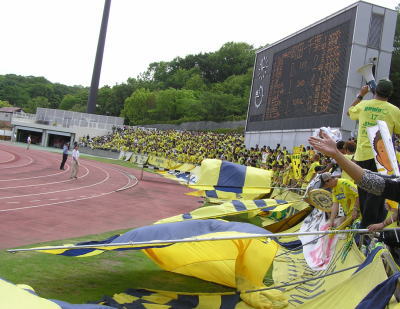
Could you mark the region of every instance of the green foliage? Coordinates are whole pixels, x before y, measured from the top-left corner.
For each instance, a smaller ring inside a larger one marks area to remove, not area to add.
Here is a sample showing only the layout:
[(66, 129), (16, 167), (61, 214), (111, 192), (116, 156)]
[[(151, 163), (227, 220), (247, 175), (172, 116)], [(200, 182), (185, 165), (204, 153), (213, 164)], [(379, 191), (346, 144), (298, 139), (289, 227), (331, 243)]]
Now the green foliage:
[(209, 131), (221, 134), (244, 134), (245, 127), (238, 127), (236, 128), (223, 128), (212, 130), (207, 130)]
[[(250, 90), (253, 64), (255, 55), (253, 46), (243, 43), (228, 42), (215, 52), (203, 53), (181, 57), (177, 57), (170, 61), (164, 61), (151, 63), (146, 71), (135, 78), (129, 78), (126, 83), (103, 87), (99, 89), (96, 104), (96, 113), (105, 115), (126, 117), (126, 124), (176, 123), (206, 120), (217, 121), (237, 119), (244, 119), (246, 114), (248, 98)], [(85, 112), (87, 103), (89, 89), (81, 86), (68, 86), (48, 81), (43, 77), (9, 75), (0, 76), (0, 100), (9, 102), (13, 106), (21, 107), (29, 113), (35, 113), (37, 107), (43, 107)]]
[(49, 108), (50, 107), (50, 103), (46, 97), (40, 96), (38, 96), (31, 99), (28, 101), (27, 105), (24, 106), (24, 111), (28, 113), (32, 113), (32, 114), (36, 113), (36, 109), (39, 107), (45, 108)]
[(88, 89), (86, 88), (82, 88), (75, 94), (69, 94), (65, 95), (60, 104), (58, 108), (60, 109), (67, 110), (71, 110), (75, 111), (84, 112), (86, 111), (87, 102), (88, 98)]
[(0, 100), (0, 108), (5, 107), (11, 107), (12, 106), (8, 101), (4, 101)]
[(149, 116), (149, 110), (155, 107), (155, 94), (151, 92), (147, 89), (141, 88), (132, 93), (132, 95), (125, 100), (124, 108), (122, 109), (121, 116), (126, 118), (127, 123), (132, 125), (141, 124), (145, 123), (145, 122)]
[[(189, 55), (184, 58), (178, 57), (169, 62), (164, 61), (151, 63), (146, 72), (142, 73), (137, 79), (129, 79), (128, 83), (137, 89), (141, 88), (140, 92), (131, 96), (126, 100), (121, 115), (126, 117), (129, 124), (176, 123), (205, 120), (211, 121), (237, 120), (246, 118), (248, 99), (250, 91), (254, 58), (254, 48), (246, 43), (236, 43), (230, 42), (225, 44), (217, 52), (194, 55)], [(149, 101), (150, 94), (154, 94), (151, 98)]]

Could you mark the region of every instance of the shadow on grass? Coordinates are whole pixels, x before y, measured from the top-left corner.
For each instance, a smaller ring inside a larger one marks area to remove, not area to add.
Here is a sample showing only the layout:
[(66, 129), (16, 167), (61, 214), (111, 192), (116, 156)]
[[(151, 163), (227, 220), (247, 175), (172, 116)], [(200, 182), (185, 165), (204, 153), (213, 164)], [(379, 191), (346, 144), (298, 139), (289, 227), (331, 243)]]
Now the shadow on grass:
[(4, 252), (0, 253), (0, 259), (3, 263), (0, 269), (0, 277), (15, 283), (23, 283), (32, 286), (40, 297), (62, 300), (73, 303), (84, 303), (101, 299), (105, 295), (112, 296), (113, 294), (122, 292), (129, 288), (139, 288), (165, 290), (184, 292), (223, 292), (232, 291), (232, 289), (195, 278), (165, 271), (161, 269), (143, 253), (139, 251), (125, 251), (123, 252), (107, 252), (97, 256), (82, 258), (67, 257), (33, 252), (10, 254)]

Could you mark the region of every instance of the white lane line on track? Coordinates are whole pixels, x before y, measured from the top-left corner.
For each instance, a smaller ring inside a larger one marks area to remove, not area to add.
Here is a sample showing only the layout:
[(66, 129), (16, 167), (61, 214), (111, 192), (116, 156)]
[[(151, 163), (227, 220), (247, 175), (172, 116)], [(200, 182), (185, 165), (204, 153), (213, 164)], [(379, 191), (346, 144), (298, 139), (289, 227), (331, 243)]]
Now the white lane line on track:
[[(8, 196), (4, 197), (0, 197), (0, 200), (6, 199), (23, 197), (30, 196), (34, 196), (46, 194), (50, 194), (63, 192), (79, 190), (83, 188), (86, 188), (95, 186), (103, 183), (109, 179), (110, 178), (110, 174), (105, 170), (102, 168), (94, 166), (94, 167), (99, 169), (103, 171), (106, 175), (106, 178), (105, 178), (101, 181), (93, 184), (76, 188), (61, 190), (47, 192), (28, 194), (24, 195)], [(88, 164), (88, 165), (93, 166), (93, 165)], [(78, 180), (80, 178), (79, 176)]]
[[(0, 190), (9, 189), (13, 189), (25, 187), (34, 187), (38, 186), (49, 185), (61, 183), (67, 182), (74, 181), (74, 179), (69, 179), (65, 180), (56, 182), (45, 183), (37, 184), (27, 185), (11, 187), (6, 187), (0, 188)], [(89, 169), (82, 165), (81, 165), (86, 171), (87, 172), (78, 178), (83, 178), (87, 176), (90, 172)]]
[[(82, 198), (71, 200), (64, 201), (52, 203), (45, 204), (33, 206), (20, 207), (18, 208), (8, 209), (0, 210), (0, 212), (8, 212), (20, 210), (36, 208), (42, 207), (49, 206), (71, 202), (89, 199), (93, 198), (100, 197), (111, 194), (116, 192), (116, 190), (108, 192), (107, 192), (96, 195), (89, 197)], [(131, 179), (124, 174), (128, 179), (128, 183), (121, 187), (122, 188), (127, 186), (131, 181)], [(139, 181), (135, 176), (136, 182), (132, 187), (136, 186), (139, 182)]]
[(42, 200), (31, 200), (33, 201), (29, 201), (32, 202), (40, 202)]
[(31, 160), (26, 164), (13, 166), (9, 166), (0, 168), (0, 170), (12, 168), (16, 168), (23, 167), (27, 166), (33, 163), (34, 162), (33, 158), (27, 155), (25, 156), (27, 157)]
[(35, 179), (40, 178), (52, 176), (58, 175), (66, 173), (70, 170), (70, 168), (69, 164), (66, 164), (67, 168), (67, 169), (61, 172), (45, 175), (40, 176), (28, 177), (24, 178), (6, 179), (0, 179), (0, 182), (7, 181), (25, 180)]
[(70, 169), (68, 165), (67, 169), (61, 172), (56, 173), (52, 174), (45, 175), (32, 177), (23, 178), (9, 179), (0, 179), (0, 182), (6, 181), (10, 181), (25, 180), (35, 179), (40, 178), (53, 176), (62, 174), (67, 173), (68, 173), (69, 169)]
[(15, 159), (17, 157), (12, 153), (4, 150), (0, 150), (8, 154), (11, 154), (12, 157), (13, 158), (7, 161), (1, 161), (0, 164), (2, 164), (7, 163)]
[(21, 202), (13, 201), (10, 201), (6, 203), (10, 204), (18, 204)]

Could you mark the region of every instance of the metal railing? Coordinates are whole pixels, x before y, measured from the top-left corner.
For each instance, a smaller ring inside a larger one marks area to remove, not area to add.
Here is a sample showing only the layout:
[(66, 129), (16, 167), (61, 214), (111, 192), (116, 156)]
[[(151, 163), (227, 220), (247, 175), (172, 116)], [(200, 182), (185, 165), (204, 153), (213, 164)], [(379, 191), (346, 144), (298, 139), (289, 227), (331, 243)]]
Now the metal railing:
[(83, 118), (79, 119), (63, 118), (55, 117), (50, 118), (50, 117), (42, 119), (38, 118), (37, 114), (31, 114), (18, 112), (14, 112), (11, 120), (21, 122), (33, 123), (55, 127), (70, 128), (91, 128), (111, 131), (113, 127), (117, 127), (113, 124), (105, 123), (98, 122), (88, 119)]

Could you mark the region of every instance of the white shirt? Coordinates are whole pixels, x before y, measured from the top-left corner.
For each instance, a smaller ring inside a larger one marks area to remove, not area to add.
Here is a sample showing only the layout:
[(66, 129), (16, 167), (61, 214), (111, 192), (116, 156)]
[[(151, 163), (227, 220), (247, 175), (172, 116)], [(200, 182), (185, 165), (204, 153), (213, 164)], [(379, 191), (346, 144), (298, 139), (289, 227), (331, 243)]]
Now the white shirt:
[(74, 149), (72, 152), (72, 156), (73, 160), (74, 160), (78, 161), (79, 157), (79, 150)]

